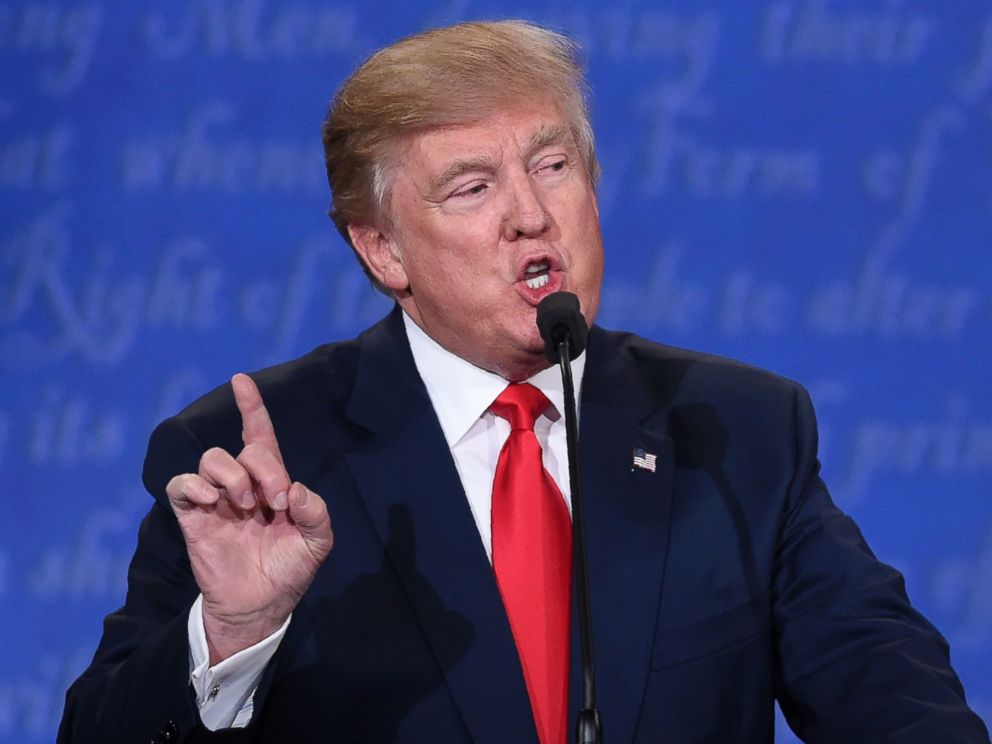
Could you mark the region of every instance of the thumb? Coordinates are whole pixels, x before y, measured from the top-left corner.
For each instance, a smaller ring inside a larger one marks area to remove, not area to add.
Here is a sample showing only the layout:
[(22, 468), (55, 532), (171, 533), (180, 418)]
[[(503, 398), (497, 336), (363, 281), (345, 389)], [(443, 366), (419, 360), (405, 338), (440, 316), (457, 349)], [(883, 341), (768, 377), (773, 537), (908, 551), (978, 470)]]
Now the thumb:
[(297, 525), (304, 539), (318, 555), (321, 561), (330, 550), (333, 542), (333, 534), (331, 528), (329, 515), (324, 500), (297, 481), (289, 488), (288, 499), (288, 513), (293, 522)]

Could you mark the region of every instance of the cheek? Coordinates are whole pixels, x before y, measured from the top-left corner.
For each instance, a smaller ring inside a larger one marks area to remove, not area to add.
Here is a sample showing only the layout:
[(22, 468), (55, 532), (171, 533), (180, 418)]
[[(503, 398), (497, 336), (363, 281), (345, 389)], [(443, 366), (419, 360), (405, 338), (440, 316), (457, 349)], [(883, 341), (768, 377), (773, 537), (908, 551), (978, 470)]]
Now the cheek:
[(437, 310), (476, 318), (485, 314), (485, 297), (492, 292), (492, 274), (477, 251), (471, 251), (467, 245), (460, 250), (433, 251), (427, 261), (422, 254), (413, 268), (411, 285), (415, 295), (420, 294), (419, 303), (433, 305)]
[(482, 295), (492, 291), (492, 286), (499, 271), (499, 264), (501, 257), (498, 243), (487, 237), (487, 232), (480, 230), (464, 230), (440, 243), (444, 247), (436, 252), (434, 266), (428, 267), (438, 286), (448, 286), (462, 296)]
[(591, 211), (576, 216), (574, 224), (576, 228), (569, 243), (572, 258), (580, 264), (583, 275), (598, 276), (602, 271), (604, 259), (602, 241), (598, 222)]

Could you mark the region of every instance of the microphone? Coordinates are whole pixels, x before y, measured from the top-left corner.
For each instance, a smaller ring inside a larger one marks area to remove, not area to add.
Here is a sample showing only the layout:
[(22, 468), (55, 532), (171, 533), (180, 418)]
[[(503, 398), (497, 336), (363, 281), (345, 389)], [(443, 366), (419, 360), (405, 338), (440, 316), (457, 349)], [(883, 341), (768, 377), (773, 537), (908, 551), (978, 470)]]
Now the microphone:
[(556, 292), (545, 297), (537, 307), (537, 325), (545, 345), (546, 354), (550, 362), (559, 364), (563, 382), (567, 449), (572, 511), (573, 561), (577, 598), (583, 686), (583, 702), (576, 721), (576, 740), (578, 744), (602, 744), (601, 721), (595, 702), (595, 674), (593, 656), (590, 600), (582, 511), (582, 493), (578, 463), (577, 420), (574, 390), (570, 364), (585, 348), (588, 334), (588, 327), (581, 313), (577, 295), (566, 292)]
[(545, 351), (548, 358), (552, 363), (559, 363), (561, 356), (559, 345), (563, 338), (569, 338), (569, 361), (574, 360), (585, 349), (588, 333), (588, 326), (580, 311), (579, 301), (576, 295), (569, 292), (559, 291), (549, 295), (540, 302), (537, 308), (537, 324), (541, 335), (545, 342)]

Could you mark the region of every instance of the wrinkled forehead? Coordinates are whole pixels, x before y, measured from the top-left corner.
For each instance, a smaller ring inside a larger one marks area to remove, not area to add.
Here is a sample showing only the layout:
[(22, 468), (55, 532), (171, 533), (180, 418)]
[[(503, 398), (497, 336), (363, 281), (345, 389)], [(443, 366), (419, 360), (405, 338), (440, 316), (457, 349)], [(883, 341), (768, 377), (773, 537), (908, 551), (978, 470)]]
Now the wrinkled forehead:
[(467, 121), (422, 128), (399, 140), (390, 157), (396, 169), (422, 170), (429, 171), (432, 179), (446, 180), (449, 170), (467, 167), (473, 163), (493, 165), (507, 157), (514, 157), (526, 160), (548, 147), (556, 146), (575, 151), (576, 145), (571, 128), (560, 106), (554, 100), (540, 100), (516, 104)]

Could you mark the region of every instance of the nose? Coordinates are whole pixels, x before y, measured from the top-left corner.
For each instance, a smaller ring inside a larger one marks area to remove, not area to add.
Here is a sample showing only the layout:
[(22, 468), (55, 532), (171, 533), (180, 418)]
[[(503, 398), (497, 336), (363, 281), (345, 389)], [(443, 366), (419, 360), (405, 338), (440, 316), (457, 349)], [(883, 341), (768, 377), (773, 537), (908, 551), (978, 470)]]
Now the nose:
[(508, 240), (539, 237), (550, 229), (551, 219), (538, 188), (527, 172), (515, 175), (508, 191), (508, 201), (506, 218), (504, 222), (504, 237)]

